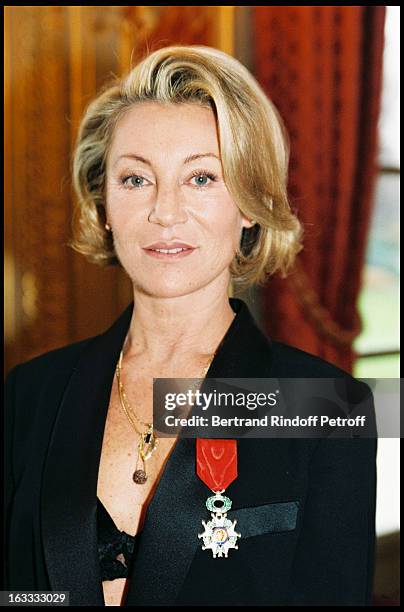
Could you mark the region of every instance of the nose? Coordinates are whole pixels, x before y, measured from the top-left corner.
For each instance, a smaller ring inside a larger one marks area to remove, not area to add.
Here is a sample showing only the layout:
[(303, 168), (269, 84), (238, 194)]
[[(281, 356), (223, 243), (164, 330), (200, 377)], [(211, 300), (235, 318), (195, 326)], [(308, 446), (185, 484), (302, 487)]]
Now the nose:
[(158, 189), (154, 205), (149, 215), (148, 219), (150, 222), (159, 224), (165, 226), (169, 226), (186, 222), (187, 216), (185, 208), (180, 193), (177, 192), (180, 190), (173, 187), (171, 188)]

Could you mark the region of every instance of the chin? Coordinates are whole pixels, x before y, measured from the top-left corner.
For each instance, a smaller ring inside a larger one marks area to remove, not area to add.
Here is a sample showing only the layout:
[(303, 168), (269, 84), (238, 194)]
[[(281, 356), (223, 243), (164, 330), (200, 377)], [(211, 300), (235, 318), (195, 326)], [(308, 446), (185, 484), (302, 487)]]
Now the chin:
[(164, 279), (151, 281), (151, 279), (134, 279), (133, 281), (135, 289), (140, 292), (151, 297), (160, 298), (173, 298), (182, 296), (195, 291), (203, 287), (206, 284), (202, 282), (197, 282), (195, 278), (189, 279), (189, 281), (184, 276), (174, 279)]
[[(227, 287), (230, 280), (230, 276), (228, 272), (230, 261), (224, 263), (218, 268), (212, 267), (208, 269), (201, 270), (199, 266), (187, 270), (178, 268), (176, 269), (168, 267), (158, 272), (155, 270), (151, 270), (146, 267), (142, 268), (137, 267), (133, 269), (133, 265), (126, 267), (126, 271), (133, 284), (135, 290), (150, 297), (161, 298), (171, 298), (180, 297), (197, 291), (207, 287), (212, 284), (219, 287), (223, 284)], [(140, 268), (142, 273), (138, 274)]]

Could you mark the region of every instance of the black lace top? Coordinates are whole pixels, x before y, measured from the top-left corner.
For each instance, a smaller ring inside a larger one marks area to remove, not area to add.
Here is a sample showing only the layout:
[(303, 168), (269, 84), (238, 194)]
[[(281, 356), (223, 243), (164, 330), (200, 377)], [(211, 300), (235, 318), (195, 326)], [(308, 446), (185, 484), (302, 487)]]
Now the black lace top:
[(106, 509), (97, 497), (97, 516), (98, 538), (98, 547), (102, 580), (113, 580), (117, 578), (126, 578), (129, 572), (135, 546), (136, 536), (132, 536), (123, 531), (119, 531)]

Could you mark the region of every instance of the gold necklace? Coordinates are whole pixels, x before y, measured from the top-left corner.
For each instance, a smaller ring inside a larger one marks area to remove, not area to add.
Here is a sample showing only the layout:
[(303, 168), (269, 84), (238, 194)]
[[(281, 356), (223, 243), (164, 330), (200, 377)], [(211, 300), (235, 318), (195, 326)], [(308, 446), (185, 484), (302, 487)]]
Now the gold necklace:
[[(138, 449), (138, 454), (134, 472), (132, 476), (133, 481), (137, 484), (143, 484), (147, 481), (146, 462), (157, 449), (158, 440), (153, 429), (153, 423), (148, 423), (141, 421), (131, 409), (125, 392), (121, 377), (122, 371), (122, 366), (123, 350), (122, 348), (116, 370), (120, 402), (126, 416), (134, 429), (139, 436)], [(217, 350), (210, 357), (208, 362), (203, 371), (201, 378), (204, 378), (216, 354)], [(145, 428), (142, 432), (138, 430), (133, 417)], [(139, 460), (142, 460), (143, 469), (138, 469)]]
[[(147, 481), (146, 462), (152, 455), (156, 451), (158, 442), (153, 430), (153, 424), (143, 422), (134, 414), (135, 419), (142, 425), (147, 428), (143, 431), (139, 431), (131, 415), (131, 411), (121, 378), (123, 350), (122, 349), (120, 355), (116, 370), (116, 371), (120, 401), (122, 407), (129, 421), (136, 432), (139, 436), (139, 440), (137, 448), (138, 452), (135, 470), (132, 476), (133, 481), (137, 484), (143, 484)], [(139, 460), (141, 460), (143, 465), (143, 469), (138, 469)]]

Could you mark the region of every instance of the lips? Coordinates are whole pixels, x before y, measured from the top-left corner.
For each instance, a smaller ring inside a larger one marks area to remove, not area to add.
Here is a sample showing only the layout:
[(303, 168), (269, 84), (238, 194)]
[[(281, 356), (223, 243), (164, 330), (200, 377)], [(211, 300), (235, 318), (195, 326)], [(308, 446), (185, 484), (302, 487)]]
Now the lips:
[(143, 249), (147, 255), (151, 256), (158, 259), (168, 260), (179, 259), (188, 256), (194, 252), (197, 247), (193, 247), (187, 243), (177, 241), (172, 243), (164, 242), (159, 242), (151, 244)]
[(172, 242), (166, 242), (160, 241), (162, 242), (157, 242), (144, 247), (147, 250), (151, 250), (162, 249), (169, 250), (178, 248), (189, 249), (194, 249), (195, 247), (194, 246), (187, 243), (178, 241)]

